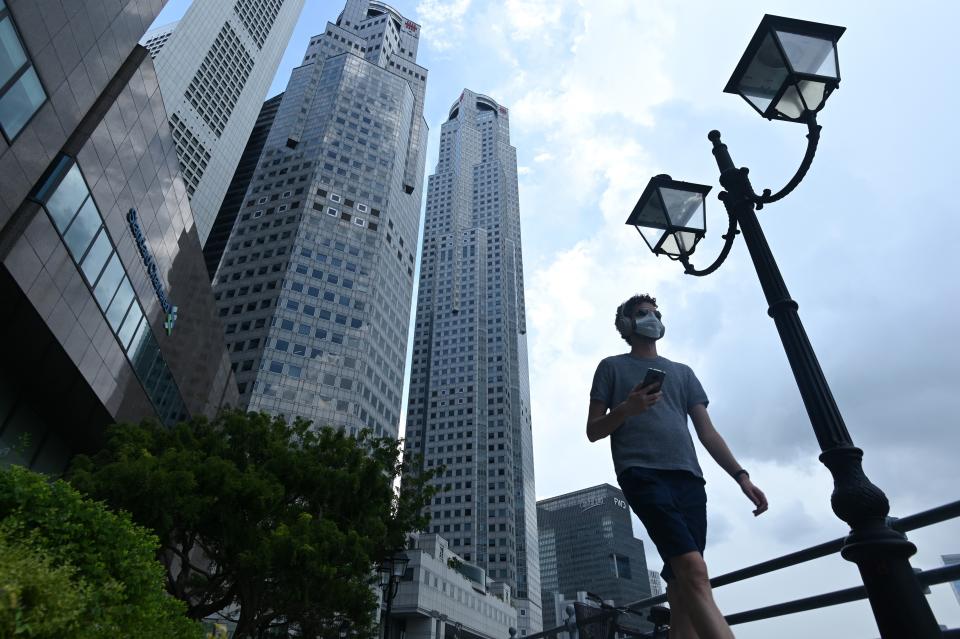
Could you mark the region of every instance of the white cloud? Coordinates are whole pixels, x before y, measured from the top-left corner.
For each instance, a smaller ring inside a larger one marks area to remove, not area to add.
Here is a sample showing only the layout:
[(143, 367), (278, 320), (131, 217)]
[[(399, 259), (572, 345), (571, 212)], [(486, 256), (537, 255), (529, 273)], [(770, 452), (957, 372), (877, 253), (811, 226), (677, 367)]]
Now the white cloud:
[(422, 25), (422, 38), (432, 47), (438, 51), (446, 51), (453, 48), (457, 45), (464, 30), (463, 19), (471, 5), (471, 0), (452, 0), (448, 2), (441, 0), (420, 0), (416, 8), (416, 14)]
[[(660, 172), (715, 185), (716, 169), (705, 139), (706, 130), (719, 127), (738, 161), (751, 165), (755, 187), (775, 186), (790, 177), (803, 150), (803, 128), (764, 122), (721, 88), (764, 11), (790, 15), (786, 2), (737, 4), (559, 0), (552, 1), (475, 2), (443, 29), (447, 42), (463, 41), (463, 61), (444, 56), (443, 74), (432, 71), (427, 103), (438, 102), (436, 123), (464, 85), (492, 96), (510, 108), (511, 134), (524, 175), (520, 191), (526, 273), (532, 408), (538, 499), (614, 480), (607, 442), (588, 444), (584, 430), (590, 380), (599, 358), (625, 349), (611, 325), (615, 305), (634, 292), (652, 291), (660, 299), (668, 329), (661, 352), (694, 367), (711, 397), (711, 414), (735, 453), (771, 499), (771, 511), (757, 520), (734, 485), (701, 450), (710, 501), (709, 565), (715, 575), (842, 535), (845, 527), (830, 510), (831, 478), (817, 460), (819, 448), (741, 237), (721, 270), (706, 279), (683, 276), (679, 264), (652, 257), (635, 231), (623, 228), (623, 221), (649, 177)], [(854, 6), (815, 0), (800, 17), (850, 26), (840, 48), (845, 81), (820, 118), (825, 130), (816, 162), (798, 191), (760, 216), (856, 444), (865, 449), (865, 470), (890, 498), (894, 514), (905, 515), (955, 499), (958, 475), (955, 457), (960, 438), (950, 407), (960, 380), (960, 342), (951, 338), (960, 304), (948, 238), (960, 233), (960, 216), (941, 188), (952, 179), (951, 149), (958, 143), (949, 105), (956, 103), (956, 89), (937, 81), (943, 65), (914, 65), (910, 56), (889, 48), (889, 33), (899, 24), (920, 59), (943, 60), (943, 39), (914, 37), (926, 24), (905, 6), (884, 3), (885, 10), (866, 16)], [(772, 576), (718, 590), (717, 597), (726, 613), (859, 583), (856, 567), (837, 556)], [(861, 603), (736, 628), (741, 639), (876, 635), (868, 605)], [(889, 129), (883, 119), (893, 106), (877, 111), (875, 89), (892, 73), (919, 73), (935, 95), (902, 92), (888, 96), (899, 113), (925, 113), (908, 127)], [(938, 553), (956, 552), (959, 522), (909, 535), (921, 548), (913, 564), (928, 569), (938, 564)], [(707, 240), (698, 248), (696, 263), (704, 266), (717, 253), (725, 220), (718, 202), (710, 197)], [(934, 587), (931, 601), (942, 624), (960, 626), (960, 611), (946, 587)], [(906, 224), (905, 211), (922, 211), (925, 226)], [(659, 565), (654, 548), (647, 544), (651, 567)], [(942, 14), (937, 26), (956, 22)]]
[(564, 11), (564, 3), (550, 0), (507, 0), (501, 10), (507, 19), (511, 37), (517, 40), (523, 41), (527, 40), (544, 41), (548, 40), (551, 33), (558, 24)]

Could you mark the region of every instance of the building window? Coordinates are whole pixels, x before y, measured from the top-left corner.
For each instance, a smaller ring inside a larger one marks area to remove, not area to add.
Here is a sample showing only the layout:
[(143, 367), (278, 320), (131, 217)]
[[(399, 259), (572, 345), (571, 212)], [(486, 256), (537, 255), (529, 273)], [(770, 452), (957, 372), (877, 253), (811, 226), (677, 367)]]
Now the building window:
[[(87, 283), (104, 317), (122, 348), (161, 420), (169, 425), (188, 418), (183, 400), (133, 289), (130, 280), (103, 224), (102, 217), (77, 164), (69, 156), (61, 155), (54, 163), (54, 167), (30, 197), (43, 206)], [(219, 312), (224, 316), (226, 308)]]
[(0, 0), (0, 127), (8, 143), (15, 138), (45, 102), (47, 97), (34, 68), (25, 51), (9, 11), (4, 2)]

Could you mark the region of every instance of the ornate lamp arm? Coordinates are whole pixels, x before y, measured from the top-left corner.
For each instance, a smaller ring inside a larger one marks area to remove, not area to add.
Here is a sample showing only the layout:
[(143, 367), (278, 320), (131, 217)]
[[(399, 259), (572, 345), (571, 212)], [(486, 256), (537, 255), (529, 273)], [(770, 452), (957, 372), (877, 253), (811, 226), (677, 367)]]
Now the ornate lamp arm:
[(820, 136), (821, 126), (817, 124), (816, 113), (808, 110), (806, 122), (808, 129), (807, 137), (808, 141), (807, 148), (803, 159), (795, 174), (785, 186), (775, 194), (771, 194), (771, 189), (764, 189), (762, 195), (758, 196), (755, 201), (757, 210), (762, 209), (765, 204), (775, 202), (783, 198), (795, 189), (805, 176), (811, 165), (816, 152)]
[[(739, 233), (735, 216), (728, 211), (729, 224), (727, 232), (721, 237), (726, 241), (717, 258), (711, 265), (704, 269), (700, 270), (696, 269), (689, 261), (689, 257), (685, 255), (680, 257), (680, 261), (684, 266), (686, 274), (697, 276), (705, 276), (710, 274), (720, 267), (727, 257), (732, 247), (734, 240)], [(720, 194), (721, 201), (727, 193), (724, 192)]]

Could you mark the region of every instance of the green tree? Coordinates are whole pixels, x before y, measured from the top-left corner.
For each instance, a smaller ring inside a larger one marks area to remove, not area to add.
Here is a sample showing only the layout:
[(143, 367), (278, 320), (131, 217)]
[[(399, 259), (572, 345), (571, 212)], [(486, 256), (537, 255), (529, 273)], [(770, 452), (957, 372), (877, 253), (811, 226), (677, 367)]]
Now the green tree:
[(0, 637), (92, 639), (134, 636), (146, 639), (200, 638), (201, 626), (185, 617), (185, 605), (163, 592), (162, 567), (155, 558), (158, 539), (130, 521), (129, 515), (112, 513), (104, 505), (85, 498), (64, 481), (48, 482), (46, 477), (16, 466), (0, 470)]
[[(370, 589), (373, 564), (404, 546), (405, 532), (426, 527), (425, 507), (433, 493), (429, 473), (420, 473), (401, 457), (400, 442), (362, 432), (356, 439), (331, 428), (313, 428), (303, 419), (291, 423), (263, 414), (226, 411), (213, 420), (195, 419), (169, 429), (152, 422), (111, 426), (105, 448), (93, 458), (78, 457), (71, 468), (70, 481), (78, 488), (132, 514), (135, 521), (157, 532), (167, 568), (167, 591), (188, 604), (188, 615), (196, 620), (231, 606), (239, 606), (237, 637), (258, 636), (275, 624), (290, 624), (323, 635), (335, 620), (348, 619), (353, 629), (361, 633), (370, 628), (376, 599)], [(405, 477), (401, 491), (393, 488), (401, 473)]]

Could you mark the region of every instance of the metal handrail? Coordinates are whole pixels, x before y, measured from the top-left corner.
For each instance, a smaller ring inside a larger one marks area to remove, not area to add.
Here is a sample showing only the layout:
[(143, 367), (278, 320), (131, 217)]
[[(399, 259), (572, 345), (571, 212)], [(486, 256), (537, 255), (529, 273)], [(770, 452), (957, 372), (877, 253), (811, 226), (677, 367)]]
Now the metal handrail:
[[(845, 537), (841, 537), (811, 547), (727, 573), (710, 579), (711, 587), (715, 588), (827, 556), (839, 552), (842, 548)], [(906, 532), (956, 518), (960, 518), (960, 500), (937, 507), (897, 520), (890, 525), (897, 531)], [(632, 609), (646, 608), (666, 601), (666, 595), (658, 595), (629, 604), (625, 607)]]
[[(868, 596), (864, 585), (849, 588), (763, 607), (726, 616), (727, 623), (731, 625), (762, 620), (774, 617), (817, 609), (864, 599)], [(948, 582), (960, 578), (960, 565), (951, 565), (917, 573), (917, 577), (921, 584), (925, 586)]]
[[(865, 599), (868, 595), (864, 585), (844, 589), (762, 607), (725, 616), (728, 624), (733, 625), (777, 617)], [(724, 574), (709, 580), (713, 588), (741, 581), (834, 554), (842, 549), (845, 538), (842, 537)], [(960, 517), (960, 499), (910, 516), (894, 520), (889, 525), (894, 529), (903, 533)], [(620, 614), (621, 609), (637, 613), (667, 600), (667, 594), (662, 594), (628, 604), (622, 608), (598, 611), (597, 615), (586, 621), (576, 622), (577, 627), (601, 622)], [(916, 576), (921, 585), (928, 586), (960, 579), (960, 564), (916, 572)], [(572, 617), (565, 624), (528, 636), (523, 639), (548, 639), (571, 629), (574, 623)], [(945, 630), (943, 637), (960, 637), (960, 630)], [(655, 634), (632, 635), (639, 638), (655, 638)]]

